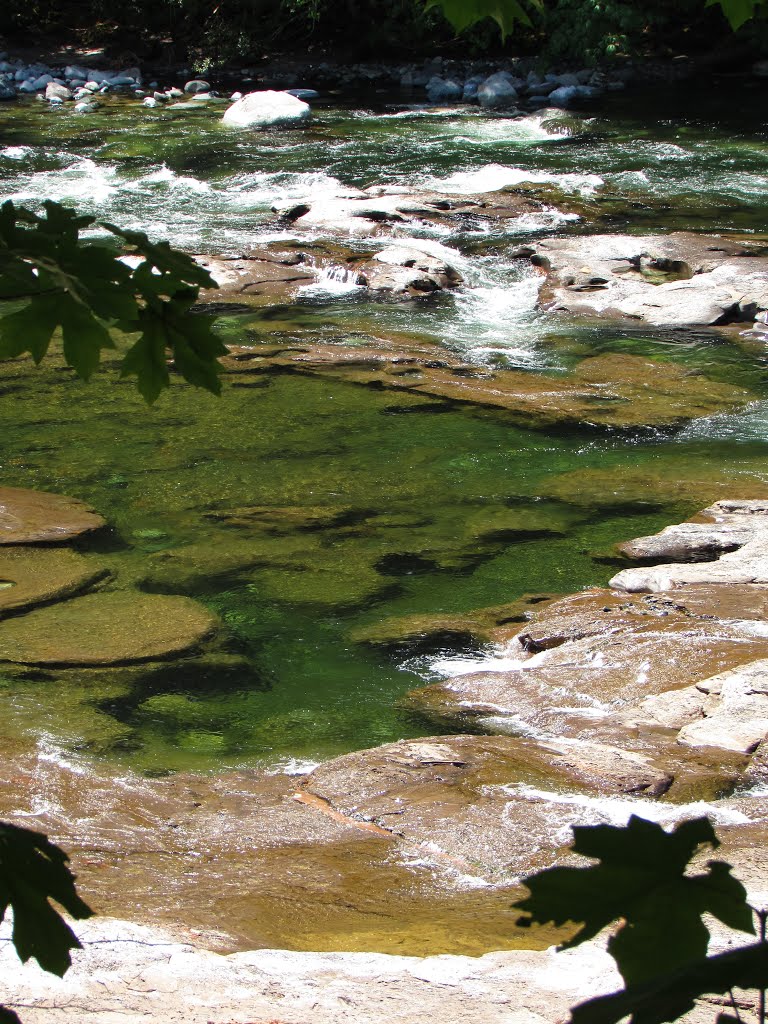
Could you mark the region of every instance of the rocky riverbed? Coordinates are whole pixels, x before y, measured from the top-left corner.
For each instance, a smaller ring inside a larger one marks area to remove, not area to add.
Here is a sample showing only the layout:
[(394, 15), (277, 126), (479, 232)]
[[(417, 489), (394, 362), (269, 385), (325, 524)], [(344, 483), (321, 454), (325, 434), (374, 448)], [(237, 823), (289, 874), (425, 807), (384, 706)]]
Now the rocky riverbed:
[[(98, 910), (153, 924), (155, 930), (108, 920), (82, 928), (86, 948), (65, 980), (49, 979), (30, 966), (3, 987), (3, 1000), (34, 1022), (56, 1007), (63, 1021), (77, 1020), (85, 1000), (93, 1019), (244, 1020), (299, 1020), (310, 1011), (321, 1019), (379, 1020), (383, 1001), (394, 1020), (430, 1019), (432, 998), (462, 1021), (545, 1020), (580, 999), (617, 985), (610, 963), (596, 945), (567, 955), (539, 951), (564, 934), (517, 929), (513, 904), (525, 873), (572, 858), (567, 849), (571, 824), (625, 821), (631, 812), (668, 824), (706, 812), (716, 822), (725, 853), (758, 904), (768, 895), (768, 878), (756, 851), (765, 840), (767, 810), (763, 743), (768, 729), (765, 538), (768, 534), (767, 501), (720, 501), (690, 522), (620, 545), (615, 558), (640, 564), (617, 573), (609, 588), (558, 599), (545, 596), (459, 618), (394, 622), (357, 641), (409, 645), (451, 631), (493, 641), (484, 668), (414, 692), (407, 698), (440, 725), (473, 730), (390, 744), (325, 762), (307, 774), (230, 773), (216, 777), (181, 775), (154, 780), (108, 770), (30, 739), (9, 750), (0, 784), (0, 815), (44, 829), (71, 851), (81, 892)], [(51, 537), (42, 513), (47, 498), (10, 489), (2, 492), (6, 551), (57, 564), (66, 549), (14, 545), (13, 540)], [(489, 954), (477, 960), (438, 954), (460, 920), (465, 943), (528, 947), (528, 951)], [(0, 642), (8, 652), (16, 636), (39, 635), (35, 612), (15, 607), (0, 623)], [(70, 531), (100, 527), (92, 511), (50, 496), (50, 527), (70, 508)], [(64, 590), (27, 597), (53, 616), (89, 600)], [(89, 665), (88, 645), (77, 653), (52, 659)], [(297, 950), (218, 954), (255, 946)], [(373, 946), (393, 955), (338, 952)], [(51, 655), (31, 653), (27, 663), (43, 667)], [(69, 627), (66, 650), (78, 645), (77, 627)], [(155, 654), (136, 647), (130, 661)], [(177, 640), (180, 618), (169, 610)]]
[[(768, 272), (764, 241), (733, 204), (718, 222), (719, 187), (756, 191), (749, 173), (730, 185), (698, 136), (627, 144), (620, 128), (531, 101), (546, 75), (519, 86), (520, 109), (423, 103), (431, 78), (462, 86), (476, 71), (441, 66), (398, 70), (399, 101), (375, 110), (324, 114), (321, 79), (242, 81), (246, 88), (318, 85), (321, 103), (302, 130), (226, 131), (208, 82), (160, 99), (138, 82), (96, 82), (101, 109), (67, 120), (76, 100), (7, 103), (19, 128), (0, 158), (19, 202), (45, 194), (87, 202), (98, 217), (166, 229), (209, 268), (220, 287), (201, 297), (200, 315), (215, 314), (228, 345), (225, 394), (216, 404), (178, 389), (172, 405), (146, 413), (122, 384), (81, 388), (57, 365), (36, 375), (22, 359), (2, 365), (7, 445), (0, 502), (0, 692), (5, 763), (0, 780), (0, 816), (44, 829), (71, 852), (83, 893), (105, 920), (84, 928), (86, 949), (64, 983), (25, 969), (6, 993), (26, 1019), (80, 1020), (85, 999), (94, 1020), (155, 1019), (194, 1021), (412, 1020), (543, 1021), (616, 980), (598, 947), (562, 957), (546, 949), (563, 935), (517, 928), (513, 905), (526, 872), (567, 860), (571, 823), (622, 822), (635, 812), (666, 824), (709, 813), (755, 903), (768, 892), (758, 852), (765, 839), (765, 548), (768, 490), (760, 439)], [(678, 163), (686, 213), (667, 211)], [(689, 192), (689, 163), (716, 194)], [(657, 173), (666, 210), (642, 191)], [(106, 111), (123, 133), (100, 137)], [(495, 85), (509, 96), (513, 71)], [(53, 157), (49, 135), (67, 139)]]

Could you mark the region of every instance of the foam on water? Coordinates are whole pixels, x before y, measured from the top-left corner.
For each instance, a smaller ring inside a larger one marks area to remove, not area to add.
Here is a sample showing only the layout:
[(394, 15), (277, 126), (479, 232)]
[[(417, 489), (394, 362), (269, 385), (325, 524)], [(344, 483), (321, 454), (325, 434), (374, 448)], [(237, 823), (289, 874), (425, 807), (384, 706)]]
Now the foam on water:
[(49, 199), (55, 201), (75, 200), (91, 209), (95, 206), (105, 206), (115, 196), (122, 186), (117, 165), (101, 164), (89, 159), (77, 159), (65, 167), (22, 176), (12, 186), (13, 190), (6, 197), (18, 203), (26, 203)]
[[(501, 790), (517, 800), (522, 799), (537, 803), (546, 803), (553, 807), (566, 806), (573, 809), (573, 814), (579, 818), (572, 823), (585, 824), (606, 823), (617, 826), (625, 826), (632, 815), (666, 826), (670, 826), (696, 817), (708, 816), (715, 824), (722, 825), (748, 824), (753, 820), (739, 810), (704, 801), (681, 804), (674, 804), (629, 797), (613, 797), (591, 796), (586, 794), (562, 793), (541, 789), (522, 783), (501, 786)], [(563, 826), (564, 838), (568, 840), (570, 833), (570, 823)]]
[(492, 163), (475, 170), (457, 172), (444, 178), (432, 177), (423, 182), (424, 186), (439, 191), (468, 195), (496, 191), (526, 182), (535, 183), (551, 183), (566, 191), (590, 194), (605, 183), (603, 178), (595, 174), (565, 172), (560, 174)]
[(0, 149), (0, 158), (12, 160), (24, 160), (33, 155), (35, 151), (32, 147), (22, 146), (9, 146), (4, 148)]
[(735, 413), (724, 413), (692, 420), (675, 435), (675, 441), (682, 443), (705, 440), (714, 441), (768, 441), (768, 400), (752, 402), (745, 410)]
[(572, 135), (572, 128), (565, 124), (560, 124), (550, 115), (533, 115), (520, 118), (489, 118), (481, 116), (465, 120), (462, 125), (462, 131), (456, 140), (473, 145), (485, 145), (526, 144), (561, 140)]

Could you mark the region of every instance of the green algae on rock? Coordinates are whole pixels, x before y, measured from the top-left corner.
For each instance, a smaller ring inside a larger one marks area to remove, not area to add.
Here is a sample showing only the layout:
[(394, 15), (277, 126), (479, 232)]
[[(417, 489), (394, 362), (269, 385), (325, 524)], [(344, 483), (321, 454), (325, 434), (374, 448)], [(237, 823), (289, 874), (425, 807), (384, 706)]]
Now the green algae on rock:
[(40, 665), (102, 665), (136, 662), (179, 654), (194, 648), (216, 631), (217, 617), (190, 598), (154, 595), (131, 591), (86, 595), (0, 622), (0, 660), (13, 663)]
[(105, 526), (105, 520), (83, 502), (63, 495), (23, 488), (2, 486), (0, 490), (0, 545), (43, 543), (60, 543)]
[(526, 622), (535, 608), (556, 599), (557, 595), (544, 594), (524, 595), (512, 603), (461, 613), (440, 613), (395, 617), (381, 620), (354, 630), (350, 637), (357, 642), (385, 646), (434, 646), (439, 642), (449, 641), (456, 646), (473, 641), (489, 642), (497, 640), (501, 631)]
[(317, 374), (369, 386), (389, 388), (459, 402), (503, 409), (514, 423), (533, 429), (580, 425), (622, 428), (669, 428), (706, 415), (743, 408), (755, 396), (745, 389), (713, 380), (678, 365), (619, 353), (596, 356), (579, 362), (571, 376), (526, 373), (516, 370), (495, 370), (467, 364), (446, 353), (439, 354), (423, 346), (405, 348), (377, 339), (376, 345), (347, 347), (343, 344), (303, 342), (289, 346), (235, 346), (223, 362), (229, 372), (243, 374), (291, 368), (295, 372)]
[(675, 504), (683, 504), (691, 510), (706, 501), (712, 501), (722, 498), (768, 498), (768, 483), (756, 472), (746, 472), (742, 469), (732, 469), (726, 466), (714, 467), (709, 475), (705, 475), (694, 466), (672, 464), (657, 460), (646, 468), (633, 465), (578, 469), (552, 476), (542, 484), (541, 493), (545, 496), (583, 508), (618, 509), (633, 507), (658, 508)]
[(108, 575), (108, 569), (96, 560), (64, 548), (9, 546), (0, 549), (0, 617), (7, 611), (15, 611), (54, 601), (58, 601), (86, 590)]

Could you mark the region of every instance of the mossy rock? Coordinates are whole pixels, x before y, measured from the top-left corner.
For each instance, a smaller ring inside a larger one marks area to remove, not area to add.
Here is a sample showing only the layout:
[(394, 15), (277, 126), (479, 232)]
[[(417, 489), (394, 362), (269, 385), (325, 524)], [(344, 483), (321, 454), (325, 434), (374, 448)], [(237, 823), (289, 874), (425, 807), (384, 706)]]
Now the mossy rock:
[(156, 552), (149, 555), (139, 571), (139, 579), (142, 584), (171, 593), (205, 586), (209, 581), (246, 574), (260, 568), (275, 567), (279, 570), (300, 569), (313, 557), (320, 541), (307, 531), (281, 535), (264, 534), (245, 537), (238, 531), (219, 530), (207, 537), (205, 541)]
[(0, 547), (0, 617), (6, 611), (19, 610), (64, 599), (87, 589), (108, 574), (108, 570), (94, 561), (67, 549), (57, 549), (17, 546)]
[(22, 616), (0, 622), (0, 660), (25, 664), (46, 665), (103, 665), (137, 662), (179, 654), (194, 648), (214, 632), (218, 624), (216, 617), (200, 604), (188, 598), (145, 594), (133, 591), (85, 595), (60, 604), (34, 610)]
[(323, 530), (346, 522), (354, 517), (355, 510), (350, 507), (300, 506), (248, 506), (239, 508), (215, 511), (206, 514), (206, 518), (222, 523), (229, 527), (234, 527), (273, 534), (282, 534), (294, 531), (308, 531)]
[(299, 604), (308, 604), (340, 607), (355, 606), (380, 597), (393, 586), (392, 580), (384, 578), (369, 564), (363, 561), (346, 561), (341, 553), (326, 552), (301, 569), (268, 569), (261, 572), (255, 577), (254, 590), (262, 597)]
[(631, 429), (646, 427), (671, 428), (703, 416), (740, 409), (756, 396), (742, 388), (712, 380), (678, 365), (627, 354), (611, 353), (583, 360), (570, 376), (556, 376), (513, 370), (491, 370), (463, 363), (446, 353), (430, 351), (416, 344), (402, 349), (379, 338), (376, 347), (351, 347), (341, 344), (303, 342), (276, 350), (257, 345), (243, 354), (235, 347), (225, 365), (228, 370), (243, 373), (287, 369), (297, 373), (326, 376), (351, 383), (506, 410), (511, 422), (529, 429), (585, 425)]
[(21, 488), (0, 487), (0, 545), (9, 545), (39, 543), (60, 543), (104, 526), (106, 521), (85, 504), (77, 499), (62, 495)]
[(466, 612), (404, 616), (377, 621), (369, 625), (354, 630), (351, 638), (356, 642), (385, 646), (428, 646), (448, 637), (453, 643), (473, 641), (488, 642), (498, 640), (500, 632), (515, 634), (528, 622), (534, 610), (542, 608), (558, 595), (533, 594), (524, 596), (508, 604), (473, 610)]
[(579, 506), (590, 508), (618, 509), (637, 506), (659, 508), (672, 503), (699, 508), (704, 504), (727, 498), (735, 499), (768, 498), (768, 484), (757, 475), (724, 471), (719, 477), (694, 470), (690, 476), (681, 475), (679, 465), (666, 467), (663, 463), (656, 468), (611, 467), (607, 469), (584, 469), (554, 476), (542, 482), (539, 492), (544, 496)]

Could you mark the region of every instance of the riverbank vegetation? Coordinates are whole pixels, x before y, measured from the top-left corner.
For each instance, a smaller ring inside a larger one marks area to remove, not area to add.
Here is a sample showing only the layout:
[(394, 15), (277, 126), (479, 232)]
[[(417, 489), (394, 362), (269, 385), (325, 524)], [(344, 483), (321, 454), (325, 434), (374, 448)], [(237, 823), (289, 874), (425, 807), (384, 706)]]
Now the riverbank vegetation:
[(593, 62), (624, 57), (707, 53), (721, 48), (726, 18), (735, 30), (735, 50), (762, 54), (768, 45), (763, 0), (677, 0), (645, 0), (643, 4), (626, 0), (512, 0), (491, 4), (484, 0), (442, 0), (432, 3), (413, 0), (238, 0), (212, 5), (201, 0), (164, 0), (160, 3), (131, 0), (117, 8), (106, 0), (66, 1), (58, 4), (9, 0), (0, 13), (0, 32), (12, 46), (68, 43), (109, 49), (116, 57), (126, 52), (141, 58), (215, 66), (231, 61), (257, 60), (280, 53), (302, 52), (348, 60), (405, 58), (436, 53), (463, 55), (536, 54), (549, 61)]

